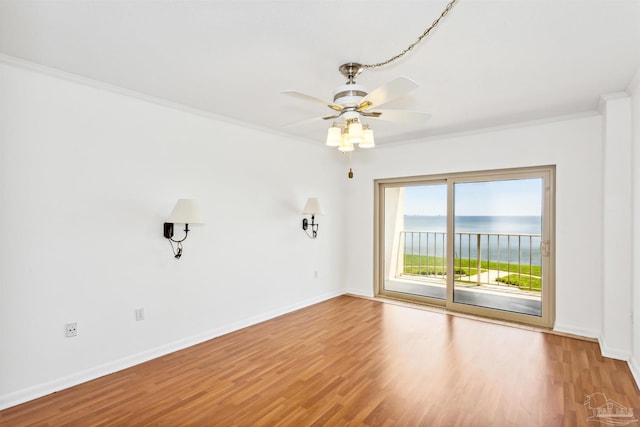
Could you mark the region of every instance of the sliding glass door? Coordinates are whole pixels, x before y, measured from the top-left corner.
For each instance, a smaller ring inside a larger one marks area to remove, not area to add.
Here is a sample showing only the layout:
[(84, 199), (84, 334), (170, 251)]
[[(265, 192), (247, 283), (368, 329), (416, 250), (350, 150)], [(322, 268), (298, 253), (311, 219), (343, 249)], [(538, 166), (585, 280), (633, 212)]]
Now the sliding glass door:
[(551, 327), (554, 318), (553, 261), (553, 210), (554, 166), (467, 173), (414, 178), (382, 180), (376, 182), (377, 237), (376, 242), (376, 290), (378, 295), (410, 301), (444, 306), (452, 310)]

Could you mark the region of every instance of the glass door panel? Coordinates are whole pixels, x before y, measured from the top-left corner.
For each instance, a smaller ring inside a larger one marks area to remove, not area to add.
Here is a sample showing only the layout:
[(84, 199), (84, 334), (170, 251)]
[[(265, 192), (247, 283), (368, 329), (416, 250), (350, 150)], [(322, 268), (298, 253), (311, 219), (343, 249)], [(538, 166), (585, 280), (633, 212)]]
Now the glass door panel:
[(425, 185), (388, 187), (384, 188), (384, 253), (383, 292), (390, 295), (401, 294), (416, 297), (442, 300), (446, 299), (447, 261), (447, 183)]
[(543, 221), (544, 182), (542, 178), (517, 179), (468, 182), (457, 182), (453, 183), (454, 205), (453, 231), (454, 251), (454, 270), (453, 303), (499, 310), (538, 317), (542, 317), (542, 265), (541, 248)]

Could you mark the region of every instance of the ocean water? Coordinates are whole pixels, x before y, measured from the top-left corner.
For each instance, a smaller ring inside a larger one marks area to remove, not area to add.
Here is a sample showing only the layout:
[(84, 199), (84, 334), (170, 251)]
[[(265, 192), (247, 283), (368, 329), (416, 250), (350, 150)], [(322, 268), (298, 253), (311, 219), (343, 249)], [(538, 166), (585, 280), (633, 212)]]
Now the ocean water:
[[(476, 259), (478, 250), (478, 242), (477, 235), (480, 234), (480, 256), (484, 260), (517, 263), (524, 264), (541, 265), (540, 248), (541, 238), (536, 236), (516, 236), (512, 234), (541, 234), (542, 223), (540, 216), (456, 216), (454, 227), (456, 235), (454, 252), (456, 257)], [(446, 216), (412, 216), (408, 215), (404, 217), (405, 243), (405, 253), (444, 257), (446, 253)], [(487, 235), (487, 233), (495, 233), (501, 235)]]

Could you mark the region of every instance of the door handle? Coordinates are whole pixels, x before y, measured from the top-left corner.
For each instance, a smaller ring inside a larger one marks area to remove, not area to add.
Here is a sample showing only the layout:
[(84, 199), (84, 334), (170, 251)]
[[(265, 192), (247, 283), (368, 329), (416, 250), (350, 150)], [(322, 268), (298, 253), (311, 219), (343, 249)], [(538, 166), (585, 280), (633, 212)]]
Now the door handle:
[(541, 241), (540, 244), (540, 251), (542, 256), (549, 256), (550, 250), (550, 241), (546, 240), (548, 241)]

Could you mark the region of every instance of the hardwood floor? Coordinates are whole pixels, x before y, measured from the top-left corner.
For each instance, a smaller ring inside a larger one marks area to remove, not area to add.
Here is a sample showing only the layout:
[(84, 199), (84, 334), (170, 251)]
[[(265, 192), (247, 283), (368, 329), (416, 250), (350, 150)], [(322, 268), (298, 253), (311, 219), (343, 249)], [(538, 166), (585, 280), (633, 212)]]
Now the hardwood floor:
[[(415, 426), (596, 426), (600, 423), (586, 420), (594, 411), (584, 404), (588, 396), (598, 392), (628, 409), (633, 407), (635, 418), (640, 418), (640, 395), (625, 362), (601, 357), (597, 343), (354, 297), (342, 296), (98, 379), (0, 412), (0, 426), (48, 425), (99, 426), (164, 425), (250, 426), (283, 425), (306, 426), (324, 425)], [(602, 396), (592, 397), (593, 407)]]

